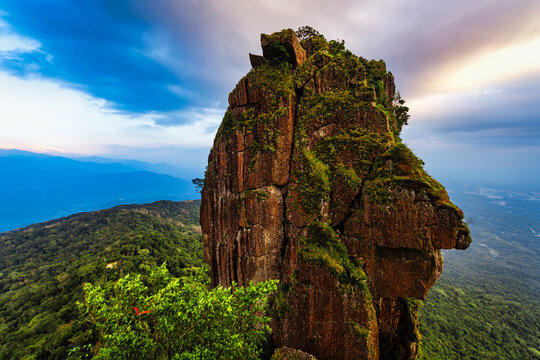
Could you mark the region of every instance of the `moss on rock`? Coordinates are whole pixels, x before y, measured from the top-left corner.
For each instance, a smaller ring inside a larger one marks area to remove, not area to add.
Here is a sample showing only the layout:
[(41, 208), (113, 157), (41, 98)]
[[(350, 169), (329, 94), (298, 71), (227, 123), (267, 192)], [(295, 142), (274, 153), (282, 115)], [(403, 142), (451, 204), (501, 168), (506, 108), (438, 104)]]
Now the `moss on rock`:
[[(269, 252), (281, 256), (281, 264), (270, 264), (264, 259), (257, 263), (241, 263), (251, 272), (259, 271), (258, 266), (276, 268), (283, 280), (273, 304), (278, 327), (283, 325), (275, 337), (281, 341), (297, 342), (310, 349), (325, 347), (330, 353), (325, 358), (378, 358), (377, 341), (388, 341), (388, 354), (416, 354), (418, 302), (405, 296), (423, 297), (428, 288), (436, 279), (442, 266), (436, 255), (439, 248), (466, 248), (471, 241), (461, 210), (451, 202), (445, 189), (423, 169), (423, 163), (400, 139), (401, 128), (408, 121), (408, 109), (395, 89), (393, 77), (382, 60), (370, 60), (356, 56), (347, 50), (343, 41), (327, 40), (315, 31), (298, 42), (291, 29), (260, 37), (264, 57), (239, 83), (229, 98), (230, 104), (217, 135), (212, 156), (215, 161), (207, 176), (229, 173), (218, 166), (227, 166), (244, 181), (242, 187), (229, 179), (220, 181), (219, 193), (206, 190), (216, 203), (211, 214), (227, 215), (228, 197), (238, 200), (237, 219), (219, 224), (229, 231), (251, 227), (249, 248), (260, 249), (271, 240), (277, 245)], [(241, 253), (230, 240), (230, 253), (210, 254), (226, 283), (238, 269), (234, 257)], [(275, 233), (280, 239), (271, 239), (257, 233), (267, 221), (259, 218), (270, 213), (283, 224)], [(281, 209), (273, 213), (264, 192), (257, 190), (270, 185), (275, 186)], [(336, 333), (352, 349), (335, 348), (330, 341), (321, 346), (316, 340)], [(343, 318), (341, 323), (326, 320), (321, 312), (326, 300), (333, 303), (332, 314)], [(260, 214), (249, 218), (254, 224), (247, 224), (246, 205), (261, 207)], [(395, 334), (392, 325), (408, 333), (402, 342)], [(304, 320), (310, 322), (310, 340), (304, 340)], [(243, 239), (241, 232), (230, 234), (230, 239)], [(381, 282), (392, 289), (381, 295)], [(385, 297), (391, 300), (384, 306), (380, 305)], [(308, 302), (317, 309), (304, 309)], [(293, 331), (285, 337), (280, 331)], [(423, 284), (417, 291), (419, 278)]]

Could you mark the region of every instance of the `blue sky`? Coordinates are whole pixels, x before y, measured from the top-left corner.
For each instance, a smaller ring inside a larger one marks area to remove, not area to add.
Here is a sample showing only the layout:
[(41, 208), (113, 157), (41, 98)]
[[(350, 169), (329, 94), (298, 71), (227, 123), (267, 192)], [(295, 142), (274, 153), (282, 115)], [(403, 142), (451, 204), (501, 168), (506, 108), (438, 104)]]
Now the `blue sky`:
[(402, 137), (424, 160), (435, 175), (536, 183), (540, 175), (540, 3), (536, 0), (443, 1), (425, 0), (406, 1), (346, 0), (327, 1), (287, 0), (130, 0), (3, 0), (0, 4), (0, 148), (12, 148), (56, 154), (111, 157), (170, 163), (202, 172), (215, 132), (225, 110), (228, 93), (249, 69), (248, 52), (260, 53), (259, 34), (309, 24), (331, 39), (344, 39), (348, 48), (361, 57), (384, 59), (395, 76), (398, 88), (410, 107), (412, 118)]

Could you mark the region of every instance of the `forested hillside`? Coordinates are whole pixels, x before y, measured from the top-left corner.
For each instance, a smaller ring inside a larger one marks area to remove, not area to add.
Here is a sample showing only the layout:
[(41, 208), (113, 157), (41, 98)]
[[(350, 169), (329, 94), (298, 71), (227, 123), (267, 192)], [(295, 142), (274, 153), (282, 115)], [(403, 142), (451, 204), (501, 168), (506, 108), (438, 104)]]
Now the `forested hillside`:
[[(162, 201), (151, 204), (120, 206), (112, 209), (74, 215), (70, 217), (34, 225), (21, 230), (0, 234), (0, 359), (47, 358), (65, 358), (69, 348), (93, 341), (86, 325), (81, 319), (75, 302), (83, 299), (82, 284), (86, 282), (102, 284), (129, 272), (145, 273), (151, 265), (165, 262), (173, 275), (178, 275), (183, 267), (203, 265), (199, 217), (199, 201), (177, 202)], [(538, 210), (534, 201), (519, 200), (516, 194), (502, 206), (492, 199), (463, 192), (452, 194), (472, 220), (470, 224), (473, 236), (472, 248), (465, 252), (445, 251), (445, 271), (428, 296), (420, 315), (424, 359), (540, 359), (540, 315), (538, 279)]]
[(462, 254), (446, 250), (444, 254), (445, 264), (442, 276), (428, 294), (420, 314), (424, 359), (432, 360), (461, 359), (531, 359), (540, 359), (540, 246), (538, 233), (540, 229), (540, 204), (538, 191), (513, 190), (501, 187), (468, 187), (454, 186), (453, 198), (460, 205), (469, 218), (473, 241), (470, 248)]
[(21, 230), (0, 234), (0, 359), (65, 358), (70, 347), (92, 342), (92, 334), (88, 331), (88, 326), (80, 317), (76, 302), (83, 299), (82, 283), (87, 282), (97, 284), (116, 279), (121, 275), (131, 272), (146, 273), (152, 265), (160, 265), (165, 261), (170, 272), (177, 277), (182, 267), (203, 265), (198, 201), (173, 202), (169, 201), (159, 201), (151, 204), (119, 206), (111, 209), (74, 215), (69, 217), (30, 226)]

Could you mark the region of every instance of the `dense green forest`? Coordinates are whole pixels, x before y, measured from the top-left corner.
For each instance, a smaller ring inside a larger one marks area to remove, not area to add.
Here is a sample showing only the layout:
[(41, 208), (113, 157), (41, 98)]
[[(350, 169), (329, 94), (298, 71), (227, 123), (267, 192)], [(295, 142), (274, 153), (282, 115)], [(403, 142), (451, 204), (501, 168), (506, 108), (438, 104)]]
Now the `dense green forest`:
[(519, 283), (513, 283), (506, 278), (480, 278), (472, 279), (450, 270), (437, 283), (431, 290), (421, 312), (421, 332), (423, 336), (422, 350), (427, 360), (457, 359), (477, 360), (484, 359), (540, 359), (540, 322), (540, 309), (538, 305), (539, 293)]
[(160, 201), (146, 205), (130, 205), (89, 213), (82, 213), (61, 219), (35, 225), (16, 231), (0, 234), (0, 359), (47, 359), (66, 358), (69, 348), (92, 341), (92, 334), (87, 323), (82, 320), (76, 302), (83, 300), (83, 282), (102, 284), (131, 272), (146, 273), (152, 267), (166, 262), (171, 275), (179, 276), (182, 267), (203, 265), (201, 237), (199, 223), (199, 201), (176, 202)]
[[(96, 341), (95, 334), (91, 333), (89, 324), (83, 320), (76, 302), (83, 300), (82, 283), (87, 282), (103, 286), (129, 273), (148, 274), (151, 268), (165, 262), (172, 276), (180, 276), (184, 267), (203, 265), (201, 237), (199, 223), (199, 202), (177, 202), (161, 201), (152, 204), (121, 206), (106, 210), (79, 214), (0, 235), (0, 359), (43, 359), (66, 358), (69, 349)], [(429, 293), (420, 314), (423, 359), (540, 359), (540, 318), (538, 269), (539, 265), (537, 237), (538, 227), (538, 209), (515, 197), (503, 207), (477, 196), (454, 193), (454, 197), (470, 218), (473, 243), (468, 251), (444, 251), (445, 267), (442, 276)]]
[(421, 332), (423, 336), (422, 351), (426, 360), (451, 359), (540, 359), (540, 248), (538, 232), (540, 225), (540, 203), (536, 192), (513, 191), (508, 189), (476, 188), (455, 186), (452, 196), (469, 218), (473, 242), (467, 251), (443, 251), (445, 263), (442, 276), (428, 294), (420, 313)]

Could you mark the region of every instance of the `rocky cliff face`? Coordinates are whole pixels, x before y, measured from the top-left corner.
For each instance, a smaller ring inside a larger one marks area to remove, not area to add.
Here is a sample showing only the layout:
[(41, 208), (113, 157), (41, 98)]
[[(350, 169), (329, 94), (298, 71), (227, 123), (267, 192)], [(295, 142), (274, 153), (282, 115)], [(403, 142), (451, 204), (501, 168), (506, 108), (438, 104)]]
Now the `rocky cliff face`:
[(264, 56), (250, 55), (253, 68), (229, 95), (229, 105), (211, 151), (202, 196), (201, 221), (206, 259), (210, 266), (213, 285), (247, 284), (250, 280), (281, 279), (281, 287), (273, 299), (272, 314), (275, 346), (301, 350), (320, 359), (414, 359), (418, 346), (417, 314), (420, 302), (441, 273), (443, 262), (439, 249), (467, 248), (471, 240), (461, 210), (451, 203), (444, 188), (422, 169), (423, 163), (400, 141), (399, 134), (408, 117), (406, 108), (395, 91), (394, 81), (383, 61), (366, 60), (347, 51), (342, 42), (327, 41), (319, 34), (300, 41), (291, 29), (260, 37)]

